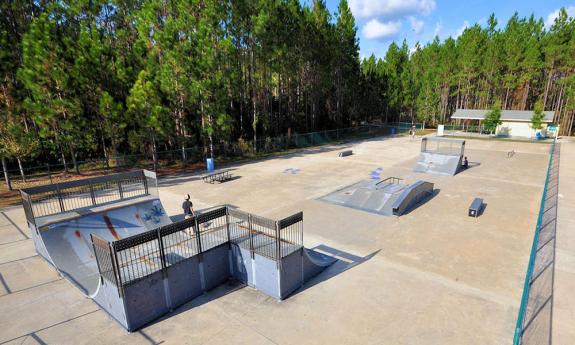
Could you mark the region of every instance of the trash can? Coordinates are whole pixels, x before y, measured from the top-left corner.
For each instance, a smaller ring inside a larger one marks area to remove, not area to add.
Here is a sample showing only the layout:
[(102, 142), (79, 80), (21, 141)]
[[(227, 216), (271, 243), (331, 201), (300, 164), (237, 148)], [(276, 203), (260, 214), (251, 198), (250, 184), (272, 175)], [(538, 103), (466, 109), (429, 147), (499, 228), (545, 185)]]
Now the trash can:
[(391, 129), (391, 135), (395, 135), (396, 133), (396, 129), (397, 128), (393, 127)]
[(214, 170), (214, 160), (211, 158), (207, 158), (207, 171), (209, 172), (213, 172)]

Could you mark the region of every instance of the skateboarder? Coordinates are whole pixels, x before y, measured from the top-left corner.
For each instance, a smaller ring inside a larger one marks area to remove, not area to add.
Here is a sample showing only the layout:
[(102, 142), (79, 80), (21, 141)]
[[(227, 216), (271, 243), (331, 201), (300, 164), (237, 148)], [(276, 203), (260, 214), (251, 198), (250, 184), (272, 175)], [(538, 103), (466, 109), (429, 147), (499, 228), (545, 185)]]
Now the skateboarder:
[(469, 167), (469, 163), (467, 158), (465, 155), (464, 160), (462, 164), (463, 169), (467, 169)]
[(186, 193), (185, 198), (185, 199), (182, 205), (182, 208), (184, 212), (184, 216), (186, 219), (195, 216), (195, 213), (193, 209), (193, 204), (190, 199), (190, 195)]
[(411, 139), (415, 139), (416, 129), (415, 125), (414, 127), (413, 125), (410, 132), (411, 138)]

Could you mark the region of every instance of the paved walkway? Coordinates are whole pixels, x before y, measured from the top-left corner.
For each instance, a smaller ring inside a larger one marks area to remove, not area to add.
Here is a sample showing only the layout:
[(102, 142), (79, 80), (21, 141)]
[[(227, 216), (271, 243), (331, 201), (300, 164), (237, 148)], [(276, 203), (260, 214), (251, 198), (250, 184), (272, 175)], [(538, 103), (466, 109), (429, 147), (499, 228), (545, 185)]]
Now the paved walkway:
[(575, 140), (562, 140), (559, 181), (558, 217), (556, 235), (556, 253), (553, 314), (552, 337), (552, 344), (575, 344), (575, 289)]

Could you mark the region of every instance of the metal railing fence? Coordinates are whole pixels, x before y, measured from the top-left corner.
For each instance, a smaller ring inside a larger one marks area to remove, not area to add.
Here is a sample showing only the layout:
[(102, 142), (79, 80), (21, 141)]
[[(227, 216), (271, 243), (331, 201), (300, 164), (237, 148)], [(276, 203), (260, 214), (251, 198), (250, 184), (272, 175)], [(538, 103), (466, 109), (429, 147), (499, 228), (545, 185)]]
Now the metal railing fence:
[(92, 241), (101, 278), (117, 286), (121, 295), (123, 286), (134, 283), (152, 274), (221, 245), (234, 243), (250, 251), (251, 255), (258, 254), (278, 262), (278, 268), (282, 258), (303, 247), (303, 212), (298, 213), (279, 221), (272, 220), (225, 206), (205, 212), (193, 217), (149, 231), (112, 242), (111, 243), (92, 234)]
[(41, 217), (109, 203), (122, 200), (148, 195), (157, 195), (157, 186), (155, 173), (149, 171), (142, 170), (112, 175), (108, 175), (41, 186), (32, 187), (20, 190), (22, 200), (27, 220), (32, 224), (36, 224), (35, 219)]
[[(261, 139), (256, 141), (242, 140), (235, 142), (221, 142), (213, 144), (213, 154), (217, 162), (224, 162), (248, 158), (295, 149), (317, 146), (345, 141), (364, 139), (374, 137), (407, 133), (411, 127), (404, 123), (384, 125), (364, 125), (355, 127), (292, 135)], [(206, 160), (210, 155), (209, 146), (204, 147), (196, 146), (171, 150), (157, 151), (155, 165), (153, 156), (151, 152), (137, 154), (111, 155), (107, 158), (96, 158), (77, 161), (77, 171), (84, 175), (97, 174), (95, 175), (110, 174), (137, 169), (144, 169), (169, 174), (173, 168), (179, 172), (183, 169), (191, 169), (198, 166), (203, 168)], [(25, 188), (33, 186), (56, 183), (63, 180), (69, 180), (77, 176), (71, 162), (64, 164), (47, 164), (31, 166), (23, 166), (22, 171), (18, 169), (11, 169), (7, 171), (13, 189)], [(71, 174), (64, 174), (67, 169)]]

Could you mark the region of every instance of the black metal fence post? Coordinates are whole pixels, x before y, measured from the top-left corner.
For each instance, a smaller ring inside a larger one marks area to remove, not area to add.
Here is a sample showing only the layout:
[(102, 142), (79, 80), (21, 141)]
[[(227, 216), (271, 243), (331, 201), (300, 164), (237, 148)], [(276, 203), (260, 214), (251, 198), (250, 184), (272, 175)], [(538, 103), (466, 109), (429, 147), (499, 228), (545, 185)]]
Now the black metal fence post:
[(254, 259), (254, 249), (253, 238), (252, 231), (253, 233), (252, 222), (252, 215), (250, 214), (248, 214), (248, 224), (249, 242), (249, 247), (251, 255), (251, 258)]
[(114, 274), (115, 278), (116, 277), (119, 296), (122, 297), (123, 295), (123, 287), (122, 278), (119, 267), (118, 262), (117, 252), (115, 248), (112, 243), (109, 243), (110, 253)]
[(119, 194), (120, 195), (120, 199), (123, 199), (124, 198), (123, 194), (122, 185), (122, 181), (120, 180), (117, 182)]
[(281, 241), (280, 230), (280, 226), (278, 221), (275, 222), (276, 243), (276, 262), (278, 270), (281, 270)]
[(197, 217), (194, 217), (194, 221), (195, 227), (194, 231), (196, 235), (197, 246), (198, 248), (198, 253), (201, 254), (202, 252), (202, 245), (200, 236), (199, 223)]

